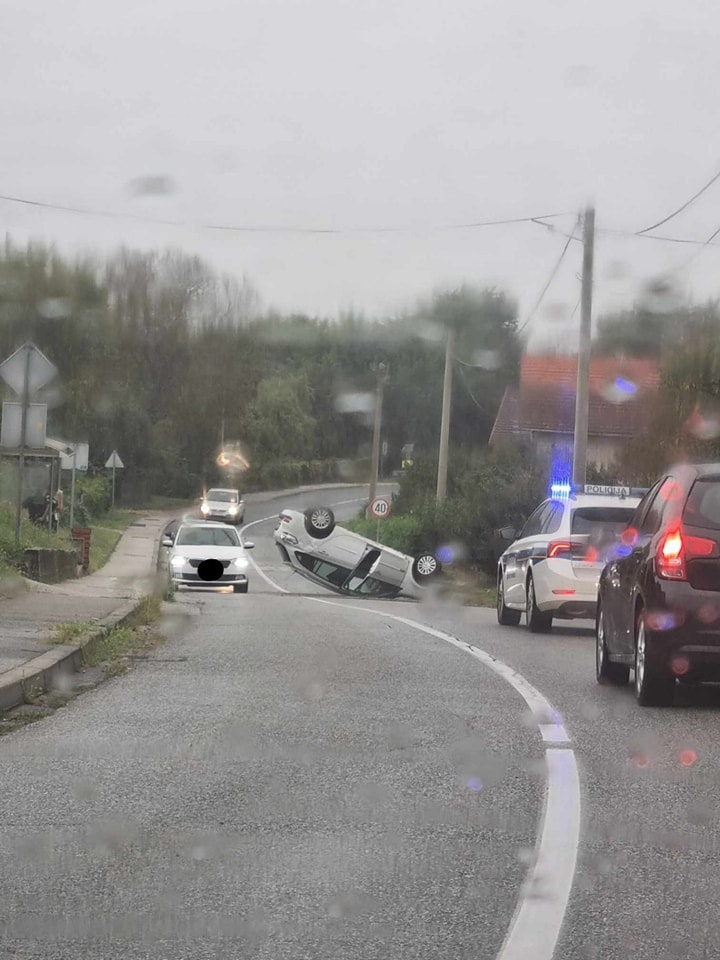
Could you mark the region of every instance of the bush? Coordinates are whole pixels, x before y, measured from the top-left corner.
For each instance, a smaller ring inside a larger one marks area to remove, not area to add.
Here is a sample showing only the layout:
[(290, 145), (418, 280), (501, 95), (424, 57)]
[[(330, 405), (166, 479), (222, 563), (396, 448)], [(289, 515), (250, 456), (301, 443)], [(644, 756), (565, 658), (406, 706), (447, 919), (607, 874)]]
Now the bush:
[(333, 460), (317, 460), (315, 461), (282, 461), (253, 464), (241, 480), (240, 485), (244, 492), (251, 492), (290, 488), (304, 485), (336, 482), (339, 475), (337, 463)]
[[(400, 492), (394, 500), (395, 514), (382, 524), (383, 542), (410, 555), (415, 555), (422, 550), (453, 546), (460, 547), (453, 554), (492, 575), (499, 556), (506, 544), (495, 534), (498, 528), (508, 525), (520, 526), (546, 495), (547, 478), (543, 470), (534, 466), (519, 452), (492, 453), (461, 450), (453, 452), (450, 463), (447, 498), (438, 504), (435, 496), (437, 459), (421, 459), (402, 477)], [(374, 521), (354, 520), (352, 528), (375, 540), (376, 528)]]

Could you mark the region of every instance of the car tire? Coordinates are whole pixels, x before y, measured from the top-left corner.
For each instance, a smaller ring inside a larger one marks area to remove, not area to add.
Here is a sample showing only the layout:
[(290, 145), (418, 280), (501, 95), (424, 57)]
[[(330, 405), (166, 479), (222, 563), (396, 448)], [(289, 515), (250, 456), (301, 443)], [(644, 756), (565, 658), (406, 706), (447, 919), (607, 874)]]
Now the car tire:
[(424, 551), (413, 560), (412, 572), (413, 578), (418, 585), (422, 585), (428, 582), (437, 576), (441, 571), (441, 563), (431, 551)]
[(620, 686), (629, 683), (630, 667), (624, 664), (614, 663), (609, 660), (606, 638), (605, 621), (601, 605), (598, 605), (598, 611), (596, 619), (596, 678), (598, 683), (605, 685), (611, 684)]
[(304, 513), (306, 531), (313, 537), (317, 539), (323, 539), (329, 536), (333, 532), (335, 525), (335, 520), (333, 511), (326, 507), (317, 507), (308, 509)]
[(244, 594), (248, 593), (248, 589), (249, 587), (248, 583), (242, 583), (238, 584), (233, 584), (233, 592), (236, 594)]
[(526, 622), (530, 631), (534, 633), (542, 633), (549, 632), (552, 628), (552, 614), (542, 612), (537, 608), (534, 586), (534, 581), (531, 574), (527, 581), (526, 598)]
[(636, 622), (635, 653), (635, 693), (638, 704), (643, 707), (648, 706), (662, 707), (671, 705), (674, 699), (675, 679), (673, 675), (653, 669), (648, 662), (647, 649), (647, 637), (644, 613), (641, 609)]
[(504, 602), (504, 588), (502, 575), (498, 577), (496, 610), (498, 623), (502, 625), (506, 625), (515, 626), (519, 625), (522, 615), (521, 611), (508, 608)]

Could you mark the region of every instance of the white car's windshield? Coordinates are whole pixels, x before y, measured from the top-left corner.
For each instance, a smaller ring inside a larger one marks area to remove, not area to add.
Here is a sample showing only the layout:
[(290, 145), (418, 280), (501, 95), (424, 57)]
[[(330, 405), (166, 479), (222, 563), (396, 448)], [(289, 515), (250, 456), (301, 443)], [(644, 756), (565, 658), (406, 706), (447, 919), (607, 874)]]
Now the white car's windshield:
[(210, 501), (234, 503), (238, 502), (238, 495), (236, 492), (227, 490), (210, 490), (207, 495), (207, 499)]

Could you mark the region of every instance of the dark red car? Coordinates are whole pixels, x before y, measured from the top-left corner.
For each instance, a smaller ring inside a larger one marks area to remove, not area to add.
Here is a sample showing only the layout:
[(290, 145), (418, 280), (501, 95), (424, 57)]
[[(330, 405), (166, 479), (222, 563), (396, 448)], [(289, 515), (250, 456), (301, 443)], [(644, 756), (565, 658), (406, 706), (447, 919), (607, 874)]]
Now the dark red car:
[(658, 480), (640, 502), (628, 527), (621, 535), (613, 556), (601, 573), (596, 628), (596, 672), (598, 683), (626, 684), (633, 668), (637, 702), (643, 706), (670, 705), (677, 681), (720, 681), (720, 463), (677, 465)]

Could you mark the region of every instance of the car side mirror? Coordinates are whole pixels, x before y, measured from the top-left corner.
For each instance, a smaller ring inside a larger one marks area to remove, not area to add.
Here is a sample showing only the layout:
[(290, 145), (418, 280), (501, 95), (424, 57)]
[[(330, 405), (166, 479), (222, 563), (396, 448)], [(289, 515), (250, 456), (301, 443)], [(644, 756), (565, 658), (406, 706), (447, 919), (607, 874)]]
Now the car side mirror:
[(255, 548), (255, 543), (252, 541), (246, 541), (242, 544), (246, 550), (251, 550)]
[(512, 526), (505, 526), (507, 527), (500, 528), (497, 532), (501, 538), (505, 541), (509, 541), (511, 542), (517, 539), (518, 531)]
[(162, 542), (162, 546), (165, 547), (172, 547), (173, 545), (173, 538), (170, 536), (164, 536)]

